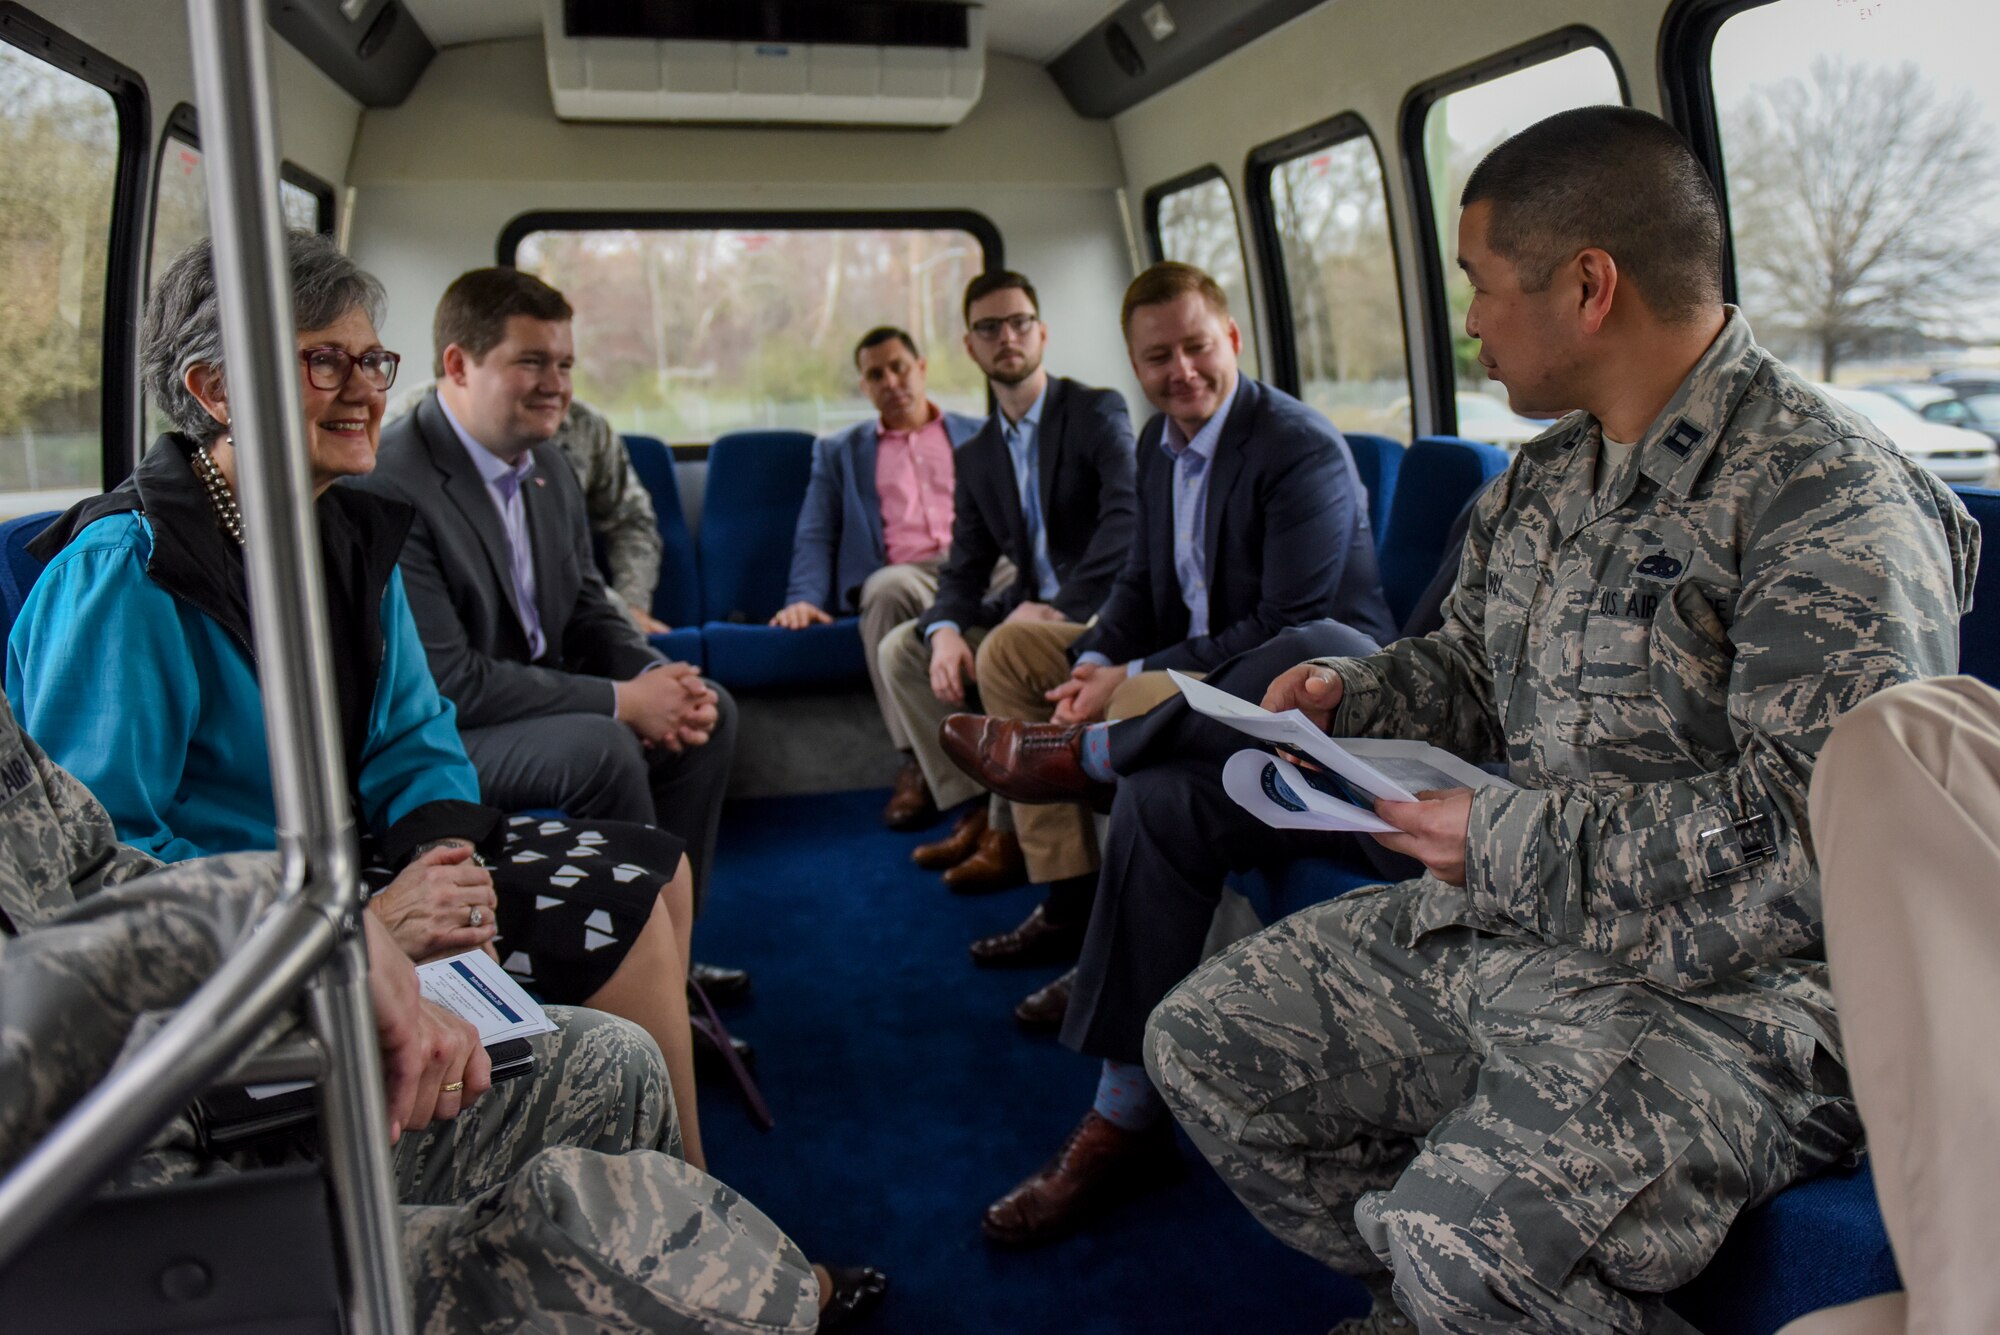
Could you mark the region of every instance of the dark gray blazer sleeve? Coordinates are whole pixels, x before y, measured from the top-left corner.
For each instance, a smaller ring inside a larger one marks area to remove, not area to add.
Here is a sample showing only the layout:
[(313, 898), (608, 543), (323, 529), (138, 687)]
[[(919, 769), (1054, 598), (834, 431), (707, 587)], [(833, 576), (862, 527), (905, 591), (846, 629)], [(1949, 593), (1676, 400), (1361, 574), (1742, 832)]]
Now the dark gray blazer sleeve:
[(406, 539), (400, 561), (411, 609), (439, 690), (455, 703), (460, 728), (487, 726), (525, 718), (560, 713), (613, 714), (615, 693), (611, 679), (518, 663), (483, 653), (471, 643), (447, 585), (436, 541), (425, 507), (417, 504), (417, 516)]
[(1084, 623), (1097, 614), (1109, 595), (1113, 583), (1130, 554), (1137, 528), (1137, 507), (1134, 474), (1134, 434), (1122, 395), (1108, 390), (1091, 396), (1083, 427), (1088, 445), (1087, 454), (1098, 483), (1097, 525), (1087, 546), (1052, 604), (1072, 622)]

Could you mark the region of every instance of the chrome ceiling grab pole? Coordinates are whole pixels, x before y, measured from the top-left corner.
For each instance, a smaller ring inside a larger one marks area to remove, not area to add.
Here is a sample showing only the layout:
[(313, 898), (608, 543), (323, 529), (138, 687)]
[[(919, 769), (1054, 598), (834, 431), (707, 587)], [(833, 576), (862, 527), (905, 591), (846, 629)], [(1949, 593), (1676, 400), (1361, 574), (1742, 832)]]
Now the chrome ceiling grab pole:
[(289, 891), (225, 963), (144, 1046), (86, 1096), (0, 1183), (0, 1267), (95, 1191), (152, 1136), (214, 1082), (310, 984), (314, 1026), (329, 1057), (322, 1104), (330, 1167), (341, 1214), (349, 1318), (355, 1330), (403, 1335), (412, 1325), (384, 1127), (384, 1098), (366, 984), (365, 944), (356, 926), (361, 896), (330, 673), (279, 201), (277, 145), (262, 0), (189, 0), (197, 93), (204, 110), (204, 137), (232, 409), (237, 434), (254, 634), (266, 708), (281, 853)]
[(369, 1004), (359, 869), (335, 698), (299, 372), (279, 185), (280, 153), (264, 0), (187, 0), (197, 100), (203, 111), (203, 142), (236, 457), (252, 621), (270, 752), (279, 848), (288, 882), (341, 929), (344, 937), (311, 990), (311, 1020), (329, 1055), (321, 1099), (323, 1138), (340, 1221), (349, 1321), (356, 1332), (405, 1332), (411, 1328), (410, 1300), (401, 1264), (400, 1232), (386, 1140), (383, 1085)]

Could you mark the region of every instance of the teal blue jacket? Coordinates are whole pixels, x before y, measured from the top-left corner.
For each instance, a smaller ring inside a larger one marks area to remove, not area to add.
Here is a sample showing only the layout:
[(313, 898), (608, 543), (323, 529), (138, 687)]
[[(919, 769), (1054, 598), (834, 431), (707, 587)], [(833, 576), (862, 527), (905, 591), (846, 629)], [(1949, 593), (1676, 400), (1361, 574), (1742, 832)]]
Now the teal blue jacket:
[[(275, 811), (260, 689), (247, 635), (247, 616), (233, 629), (241, 598), (240, 563), (232, 577), (192, 581), (193, 600), (171, 591), (152, 575), (157, 534), (146, 513), (111, 513), (75, 530), (35, 585), (7, 643), (6, 688), (24, 728), (53, 759), (86, 785), (110, 813), (121, 839), (166, 861), (275, 846)], [(478, 839), (494, 822), (478, 803), (478, 781), (457, 734), (453, 706), (436, 692), (397, 569), (389, 565), (386, 581), (375, 580), (380, 651), (363, 717), (346, 721), (350, 786), (360, 827), (401, 854), (422, 837), (455, 833)], [(360, 653), (376, 636), (335, 634), (335, 652)]]

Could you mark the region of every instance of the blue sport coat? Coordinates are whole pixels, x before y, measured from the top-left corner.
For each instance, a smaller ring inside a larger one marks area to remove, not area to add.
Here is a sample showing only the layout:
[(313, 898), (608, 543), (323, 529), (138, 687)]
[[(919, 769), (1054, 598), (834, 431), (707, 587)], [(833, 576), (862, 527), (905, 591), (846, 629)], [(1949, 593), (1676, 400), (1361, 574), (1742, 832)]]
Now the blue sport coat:
[(1172, 490), (1173, 464), (1161, 447), (1165, 418), (1157, 415), (1142, 430), (1136, 446), (1138, 522), (1134, 543), (1095, 624), (1071, 645), (1070, 657), (1096, 650), (1116, 664), (1143, 656), (1146, 668), (1203, 672), (1262, 644), (1286, 628), (1330, 616), (1386, 645), (1396, 634), (1381, 587), (1367, 514), (1367, 497), (1343, 437), (1323, 415), (1283, 392), (1241, 373), (1211, 469), (1202, 539), (1209, 586), (1209, 631), (1193, 637), (1174, 565)]
[[(873, 419), (815, 440), (810, 478), (795, 532), (785, 605), (805, 601), (835, 616), (856, 612), (861, 585), (887, 562), (879, 495), (876, 486), (877, 422)], [(977, 434), (986, 420), (948, 411), (942, 415), (946, 432), (955, 450)]]

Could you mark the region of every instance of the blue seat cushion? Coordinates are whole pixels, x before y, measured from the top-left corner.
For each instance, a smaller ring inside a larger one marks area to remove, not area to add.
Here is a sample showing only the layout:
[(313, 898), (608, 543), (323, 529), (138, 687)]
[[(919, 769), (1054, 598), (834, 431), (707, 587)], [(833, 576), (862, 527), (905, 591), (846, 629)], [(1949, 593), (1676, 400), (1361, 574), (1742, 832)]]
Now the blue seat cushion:
[(801, 431), (728, 432), (711, 444), (703, 495), (700, 529), (696, 539), (704, 621), (760, 625), (780, 608), (786, 590), (793, 537), (811, 473), (813, 437)]
[(1387, 528), (1393, 498), (1406, 449), (1401, 443), (1386, 436), (1364, 433), (1343, 432), (1362, 482), (1369, 494), (1368, 514), (1378, 553)]
[(44, 511), (16, 518), (0, 524), (0, 643), (5, 641), (28, 596), (44, 565), (25, 549), (57, 516), (58, 512)]
[(1509, 456), (1497, 447), (1450, 437), (1420, 437), (1402, 459), (1386, 528), (1377, 545), (1384, 594), (1397, 625), (1406, 624), (1415, 602), (1433, 580), (1444, 555), (1444, 542), (1458, 513), (1479, 490), (1508, 466)]
[(814, 625), (796, 631), (771, 626), (713, 622), (704, 625), (701, 632), (709, 676), (731, 689), (842, 685), (866, 681), (867, 675), (857, 617), (845, 617), (825, 625)]
[(650, 611), (654, 617), (672, 627), (693, 627), (701, 620), (699, 575), (695, 543), (683, 512), (673, 457), (669, 447), (654, 437), (628, 434), (623, 437), (634, 472), (648, 491), (655, 514), (655, 526), (662, 545), (660, 573)]
[(2000, 687), (2000, 557), (1990, 545), (2000, 530), (2000, 490), (1959, 486), (1955, 489), (1974, 519), (1980, 524), (1984, 549), (1976, 578), (1973, 610), (1960, 620), (1960, 670), (1992, 686)]
[(679, 626), (665, 633), (649, 635), (648, 639), (653, 648), (671, 660), (689, 663), (705, 669), (705, 646), (701, 630), (694, 626)]
[(1836, 1168), (1793, 1187), (1739, 1218), (1704, 1274), (1671, 1296), (1669, 1305), (1708, 1335), (1767, 1335), (1805, 1313), (1899, 1289), (1901, 1284), (1868, 1169), (1865, 1163), (1857, 1168)]

